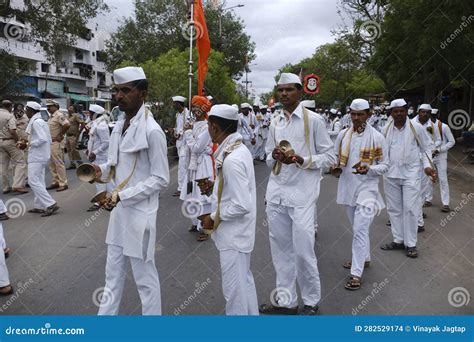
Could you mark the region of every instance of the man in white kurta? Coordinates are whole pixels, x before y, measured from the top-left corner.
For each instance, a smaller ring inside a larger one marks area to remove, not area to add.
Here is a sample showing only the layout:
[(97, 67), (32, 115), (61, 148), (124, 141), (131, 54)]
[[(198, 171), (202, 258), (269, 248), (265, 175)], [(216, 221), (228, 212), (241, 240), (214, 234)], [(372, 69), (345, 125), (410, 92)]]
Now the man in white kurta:
[(186, 174), (187, 155), (188, 149), (184, 142), (184, 129), (185, 125), (192, 122), (191, 118), (191, 114), (188, 109), (184, 105), (186, 99), (181, 96), (176, 96), (172, 97), (174, 106), (177, 111), (176, 116), (176, 125), (174, 134), (176, 139), (176, 146), (179, 160), (178, 161), (178, 185), (177, 192), (173, 195), (179, 197), (184, 183), (184, 178)]
[(46, 189), (45, 178), (45, 170), (50, 159), (52, 139), (50, 134), (50, 130), (48, 125), (42, 118), (40, 113), (41, 107), (37, 102), (27, 102), (25, 109), (27, 115), (30, 119), (26, 131), (29, 136), (28, 163), (28, 183), (34, 194), (34, 208), (28, 211), (31, 213), (38, 213), (44, 216), (48, 216), (57, 211), (59, 207)]
[[(103, 107), (93, 104), (89, 108), (90, 115), (94, 119), (88, 124), (89, 128), (89, 136), (87, 152), (88, 152), (88, 160), (98, 165), (105, 164), (107, 161), (109, 144), (110, 134), (108, 123), (108, 118)], [(104, 184), (96, 183), (96, 189), (97, 193), (113, 189), (111, 184)], [(92, 211), (99, 210), (100, 208), (99, 204), (95, 202), (87, 211)]]
[(337, 110), (335, 109), (331, 109), (330, 112), (330, 119), (329, 124), (328, 133), (332, 141), (335, 142), (336, 139), (338, 135), (342, 128), (341, 123), (340, 117), (337, 114)]
[(212, 232), (212, 238), (219, 252), (221, 268), (223, 294), (226, 301), (226, 315), (258, 315), (258, 303), (254, 279), (250, 267), (250, 258), (254, 247), (256, 223), (256, 188), (253, 161), (251, 154), (242, 142), (242, 136), (236, 132), (238, 119), (238, 111), (230, 106), (226, 105), (214, 105), (209, 114), (209, 129), (213, 142), (220, 144), (215, 154), (218, 176), (213, 186), (212, 203), (212, 213), (204, 218), (203, 223), (204, 227)]
[(270, 122), (270, 116), (267, 112), (268, 106), (264, 105), (260, 105), (260, 112), (256, 116), (257, 127), (256, 128), (256, 136), (255, 155), (255, 159), (261, 161), (265, 161), (265, 151), (266, 141), (267, 141)]
[[(211, 203), (209, 197), (201, 194), (201, 192), (196, 181), (204, 179), (214, 180), (214, 172), (212, 158), (212, 149), (213, 145), (208, 130), (208, 124), (205, 116), (212, 106), (211, 102), (206, 97), (200, 96), (194, 96), (192, 100), (192, 109), (196, 119), (192, 127), (184, 130), (184, 143), (189, 150), (188, 156), (187, 171), (184, 180), (185, 185), (180, 195), (180, 199), (184, 201), (182, 205), (182, 211), (183, 215), (191, 219), (192, 224), (190, 232), (201, 231), (201, 226), (198, 217), (207, 214), (211, 213)], [(202, 241), (207, 240), (207, 235), (202, 233), (198, 237), (198, 241)], [(190, 194), (188, 193), (187, 185), (188, 183), (192, 186)]]
[(155, 263), (156, 224), (160, 192), (166, 188), (169, 182), (166, 139), (164, 132), (144, 105), (148, 87), (145, 75), (142, 68), (126, 67), (114, 71), (114, 79), (116, 90), (116, 96), (120, 110), (125, 111), (125, 119), (117, 122), (110, 138), (108, 159), (106, 164), (101, 165), (97, 176), (103, 179), (115, 168), (115, 174), (113, 178), (115, 189), (112, 194), (116, 194), (116, 206), (111, 213), (106, 237), (107, 249), (107, 256), (104, 294), (99, 309), (99, 315), (117, 315), (119, 308), (125, 281), (128, 261), (130, 263), (142, 304), (142, 314), (147, 315), (161, 315), (161, 299), (159, 278)]
[[(298, 301), (296, 289), (296, 280), (300, 288), (304, 306), (302, 313), (306, 315), (316, 315), (321, 295), (319, 274), (315, 252), (314, 215), (316, 202), (319, 196), (321, 173), (321, 168), (333, 166), (336, 161), (332, 142), (327, 132), (324, 120), (318, 115), (304, 108), (300, 103), (302, 92), (301, 79), (295, 74), (283, 73), (278, 83), (277, 90), (280, 101), (284, 107), (282, 114), (272, 121), (266, 148), (268, 166), (272, 168), (278, 163), (270, 175), (266, 193), (266, 211), (268, 220), (270, 243), (273, 263), (276, 273), (276, 288), (288, 290), (289, 296), (278, 292), (271, 304), (260, 305), (260, 312), (266, 314), (296, 314)], [(295, 153), (287, 156), (279, 147), (282, 140), (289, 141)], [(281, 171), (276, 171), (281, 165)]]
[(241, 103), (241, 112), (239, 115), (239, 125), (238, 132), (242, 135), (244, 144), (249, 150), (254, 157), (254, 152), (256, 141), (255, 126), (256, 128), (255, 122), (255, 118), (252, 112), (252, 108), (250, 104), (246, 103)]
[[(384, 176), (384, 187), (387, 203), (387, 208), (390, 219), (393, 238), (392, 242), (380, 247), (384, 250), (406, 250), (407, 256), (413, 258), (418, 257), (417, 245), (417, 223), (420, 210), (420, 168), (423, 167), (426, 174), (435, 177), (435, 173), (431, 166), (432, 141), (427, 132), (421, 125), (408, 119), (407, 103), (402, 98), (391, 101), (390, 107), (392, 118), (384, 129), (383, 133), (386, 138), (389, 163), (389, 170)], [(423, 155), (423, 165), (422, 167), (419, 155)]]
[[(368, 101), (361, 99), (354, 99), (350, 107), (353, 125), (341, 131), (335, 143), (335, 152), (338, 158), (338, 165), (342, 170), (338, 183), (337, 198), (337, 203), (346, 206), (347, 214), (353, 230), (352, 251), (352, 260), (344, 264), (343, 267), (350, 269), (350, 276), (344, 287), (349, 290), (356, 290), (360, 288), (364, 266), (370, 262), (370, 251), (369, 228), (374, 218), (385, 206), (379, 190), (379, 177), (388, 171), (387, 151), (384, 136), (367, 123), (369, 116), (370, 107)], [(353, 167), (359, 164), (357, 168)]]
[[(450, 212), (449, 202), (450, 203), (449, 187), (447, 173), (447, 166), (448, 150), (452, 148), (455, 144), (455, 140), (453, 135), (449, 126), (443, 123), (439, 119), (438, 109), (432, 109), (431, 116), (431, 120), (434, 124), (434, 129), (439, 132), (440, 142), (436, 149), (436, 155), (433, 160), (434, 165), (436, 166), (440, 187), (442, 206), (442, 212)], [(430, 182), (427, 194), (426, 200), (431, 202), (433, 197), (433, 183)]]

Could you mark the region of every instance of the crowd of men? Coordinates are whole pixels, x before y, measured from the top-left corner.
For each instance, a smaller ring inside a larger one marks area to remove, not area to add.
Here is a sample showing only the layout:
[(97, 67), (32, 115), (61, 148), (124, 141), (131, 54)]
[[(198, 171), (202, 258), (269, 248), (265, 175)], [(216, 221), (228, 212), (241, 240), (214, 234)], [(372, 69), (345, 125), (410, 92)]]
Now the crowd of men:
[[(228, 315), (293, 314), (314, 315), (318, 313), (321, 291), (318, 263), (314, 248), (317, 224), (317, 205), (323, 171), (338, 177), (337, 203), (344, 206), (353, 230), (352, 259), (341, 265), (350, 271), (344, 287), (349, 290), (361, 289), (364, 268), (370, 265), (369, 228), (377, 212), (387, 206), (393, 239), (380, 247), (386, 251), (403, 250), (410, 259), (418, 257), (417, 234), (424, 229), (422, 207), (432, 205), (433, 184), (439, 178), (443, 210), (449, 212), (449, 189), (447, 179), (447, 152), (455, 143), (448, 126), (439, 121), (439, 113), (428, 104), (420, 105), (414, 118), (409, 117), (409, 107), (403, 98), (372, 108), (366, 99), (354, 99), (343, 117), (340, 108), (318, 109), (313, 101), (301, 101), (303, 91), (302, 82), (296, 74), (282, 73), (276, 87), (279, 102), (269, 108), (262, 104), (214, 104), (212, 97), (194, 96), (191, 100), (191, 109), (186, 108), (186, 98), (178, 95), (172, 98), (177, 113), (174, 133), (178, 155), (178, 188), (174, 195), (183, 201), (183, 214), (190, 219), (190, 232), (197, 233), (197, 241), (206, 241), (210, 236), (219, 252), (223, 293)], [(102, 315), (118, 315), (125, 280), (126, 264), (130, 262), (142, 304), (142, 314), (161, 315), (161, 294), (159, 278), (155, 263), (155, 245), (159, 194), (168, 186), (170, 178), (165, 134), (144, 103), (149, 88), (144, 70), (135, 66), (114, 70), (116, 100), (125, 117), (117, 122), (110, 136), (103, 108), (94, 104), (89, 108), (93, 120), (89, 127), (88, 160), (94, 163), (97, 192), (106, 194), (90, 210), (106, 207), (111, 211), (106, 240), (107, 256), (105, 275), (105, 293), (98, 312)], [(1, 113), (0, 123), (8, 128), (12, 140), (9, 144), (22, 151), (28, 148), (28, 181), (35, 194), (35, 212), (50, 216), (58, 207), (48, 192), (43, 180), (45, 167), (49, 159), (55, 189), (67, 190), (62, 152), (64, 136), (72, 126), (71, 120), (60, 113), (52, 100), (47, 106), (52, 118), (48, 123), (41, 119), (39, 104), (28, 102), (26, 106), (28, 143), (20, 144), (13, 117), (6, 109)], [(250, 267), (251, 254), (254, 248), (257, 211), (254, 164), (263, 161), (271, 169), (265, 196), (266, 210), (272, 259), (276, 274), (276, 288), (286, 290), (284, 298), (278, 294), (270, 304), (258, 304), (254, 280)], [(0, 260), (0, 294), (12, 293), (3, 256)], [(298, 308), (297, 282), (304, 307)], [(379, 188), (380, 178), (384, 181), (385, 201)], [(77, 117), (77, 128), (85, 123)], [(14, 189), (23, 188), (23, 184), (15, 184)], [(71, 137), (70, 145), (78, 142)]]

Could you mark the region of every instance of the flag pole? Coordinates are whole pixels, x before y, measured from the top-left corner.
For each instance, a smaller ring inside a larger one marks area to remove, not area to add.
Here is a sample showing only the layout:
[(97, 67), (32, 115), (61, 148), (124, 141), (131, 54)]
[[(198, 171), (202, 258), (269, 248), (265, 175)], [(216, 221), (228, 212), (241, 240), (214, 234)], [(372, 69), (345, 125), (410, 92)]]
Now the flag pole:
[(195, 27), (194, 19), (194, 0), (189, 0), (190, 8), (190, 19), (189, 23), (190, 27), (190, 38), (189, 65), (189, 71), (188, 75), (189, 79), (188, 100), (188, 108), (191, 112), (192, 97), (192, 93), (193, 71), (193, 50), (194, 30), (194, 25)]

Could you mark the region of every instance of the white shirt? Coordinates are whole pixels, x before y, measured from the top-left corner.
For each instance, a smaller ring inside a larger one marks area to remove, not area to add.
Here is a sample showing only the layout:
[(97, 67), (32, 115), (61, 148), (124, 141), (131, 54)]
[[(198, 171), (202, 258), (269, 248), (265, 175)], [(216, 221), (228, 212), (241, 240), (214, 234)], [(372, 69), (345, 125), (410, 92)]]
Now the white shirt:
[(439, 124), (441, 124), (441, 132), (440, 136), (441, 140), (438, 149), (440, 151), (439, 155), (435, 157), (435, 161), (437, 159), (442, 159), (446, 160), (448, 156), (448, 150), (452, 148), (455, 144), (455, 139), (453, 135), (449, 126), (443, 123), (438, 120), (436, 120), (435, 126), (435, 130), (439, 132)]
[[(124, 120), (120, 120), (115, 126), (110, 138), (109, 159), (106, 164), (100, 165), (103, 179), (107, 178), (114, 149), (115, 151), (118, 144), (118, 161), (116, 167), (116, 173), (114, 181), (114, 188), (131, 175), (137, 154), (136, 168), (125, 189), (119, 192), (120, 201), (111, 213), (106, 239), (106, 243), (122, 247), (124, 255), (149, 261), (153, 258), (155, 249), (156, 235), (157, 212), (159, 205), (159, 193), (169, 185), (169, 172), (166, 141), (165, 135), (160, 126), (153, 120), (148, 120), (145, 132), (149, 147), (134, 153), (126, 153), (121, 151), (121, 144), (127, 132), (122, 135)], [(149, 232), (148, 244), (144, 245), (145, 231)], [(130, 127), (138, 115), (130, 121)]]
[[(254, 246), (257, 208), (256, 207), (256, 190), (253, 158), (246, 146), (242, 143), (237, 147), (225, 158), (222, 167), (218, 172), (223, 172), (224, 183), (222, 193), (220, 209), (220, 224), (212, 236), (218, 250), (236, 250), (244, 253), (248, 253), (252, 252)], [(216, 152), (216, 160), (220, 154), (228, 145), (241, 138), (240, 133), (234, 133), (227, 137)], [(217, 198), (219, 183), (219, 178), (217, 175), (213, 190), (212, 211), (211, 218), (215, 219), (217, 204)]]
[(88, 148), (89, 153), (94, 153), (97, 160), (107, 160), (109, 142), (110, 134), (109, 128), (107, 122), (101, 120), (97, 122), (95, 121), (92, 122), (90, 133), (89, 135)]
[(304, 161), (303, 165), (292, 164), (288, 165), (283, 164), (279, 175), (270, 174), (266, 195), (266, 200), (271, 203), (284, 205), (289, 207), (306, 206), (315, 201), (318, 195), (319, 183), (321, 176), (321, 168), (332, 166), (337, 162), (333, 149), (333, 143), (328, 134), (323, 118), (319, 115), (308, 110), (310, 148), (305, 144), (305, 137), (303, 108), (300, 104), (291, 115), (289, 119), (282, 113), (272, 121), (265, 149), (267, 156), (267, 165), (272, 168), (275, 162), (272, 156), (273, 149), (282, 139), (290, 142), (297, 155), (303, 157)]
[(416, 117), (412, 119), (412, 122), (416, 122), (422, 126), (426, 131), (431, 139), (433, 143), (435, 148), (439, 147), (441, 144), (441, 137), (439, 131), (435, 125), (431, 120), (432, 119), (428, 119), (428, 121), (423, 124), (419, 121), (419, 116), (417, 115)]
[(183, 112), (179, 113), (180, 112), (176, 113), (176, 125), (175, 134), (177, 138), (176, 141), (176, 147), (179, 148), (183, 146), (184, 144), (183, 142), (184, 124), (191, 119), (190, 113), (187, 108), (184, 108)]
[(334, 141), (335, 141), (338, 135), (341, 130), (341, 123), (339, 118), (337, 117), (331, 121), (329, 125), (329, 129), (328, 133), (333, 142)]
[[(431, 152), (434, 147), (432, 140), (428, 135), (428, 132), (419, 123), (411, 121), (419, 138), (422, 146), (419, 146), (409, 125), (409, 118), (401, 129), (394, 126), (393, 129), (393, 138), (390, 143), (387, 138), (387, 148), (389, 152), (389, 170), (384, 176), (389, 178), (406, 179), (415, 179), (420, 178), (420, 169), (421, 165), (420, 156), (422, 156), (423, 168), (431, 167), (428, 159), (428, 155), (431, 159)], [(404, 152), (404, 144), (405, 130), (409, 130), (409, 150)], [(410, 156), (409, 160), (404, 159), (405, 154), (406, 155)], [(387, 131), (385, 127), (384, 132)]]
[[(338, 181), (337, 202), (339, 204), (351, 206), (362, 205), (368, 207), (372, 207), (380, 211), (384, 206), (384, 202), (379, 190), (379, 180), (380, 176), (387, 172), (389, 168), (387, 154), (387, 148), (384, 136), (373, 128), (368, 125), (362, 134), (354, 132), (351, 140), (349, 157), (346, 166), (342, 167), (342, 173)], [(376, 146), (381, 146), (383, 155), (382, 159), (376, 162), (372, 165), (368, 165), (369, 169), (368, 173), (364, 175), (354, 174), (352, 166), (356, 164), (360, 161), (360, 152), (364, 135), (368, 133), (368, 129), (372, 129)], [(339, 148), (342, 139), (345, 133), (349, 128), (345, 128), (338, 136), (335, 145), (335, 153), (339, 158)]]
[(48, 124), (42, 118), (40, 113), (36, 113), (30, 120), (32, 121), (31, 134), (29, 142), (30, 146), (28, 152), (28, 163), (41, 163), (45, 164), (49, 162), (51, 151), (51, 146), (52, 140)]
[(250, 113), (246, 116), (242, 113), (239, 114), (239, 118), (238, 131), (242, 136), (244, 140), (250, 140), (254, 138), (255, 138), (255, 134), (254, 130), (255, 129), (250, 127), (251, 124), (255, 125), (255, 119), (253, 116), (252, 112), (248, 112)]

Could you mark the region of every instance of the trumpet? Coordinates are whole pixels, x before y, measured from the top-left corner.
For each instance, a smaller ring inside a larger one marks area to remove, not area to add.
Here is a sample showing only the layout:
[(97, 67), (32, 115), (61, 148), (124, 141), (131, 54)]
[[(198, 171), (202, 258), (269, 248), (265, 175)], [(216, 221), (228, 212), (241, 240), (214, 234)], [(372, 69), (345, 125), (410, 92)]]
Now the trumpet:
[(100, 169), (97, 165), (88, 163), (83, 163), (78, 167), (76, 171), (76, 175), (78, 179), (84, 182), (94, 183), (95, 182), (102, 184), (106, 183), (101, 180), (100, 177), (101, 174)]
[[(295, 151), (292, 147), (290, 142), (286, 140), (281, 140), (278, 146), (281, 151), (282, 151), (286, 158), (291, 158), (294, 154), (295, 156)], [(282, 163), (278, 161), (274, 164), (274, 165), (272, 170), (274, 175), (279, 175), (280, 171), (281, 171)]]

